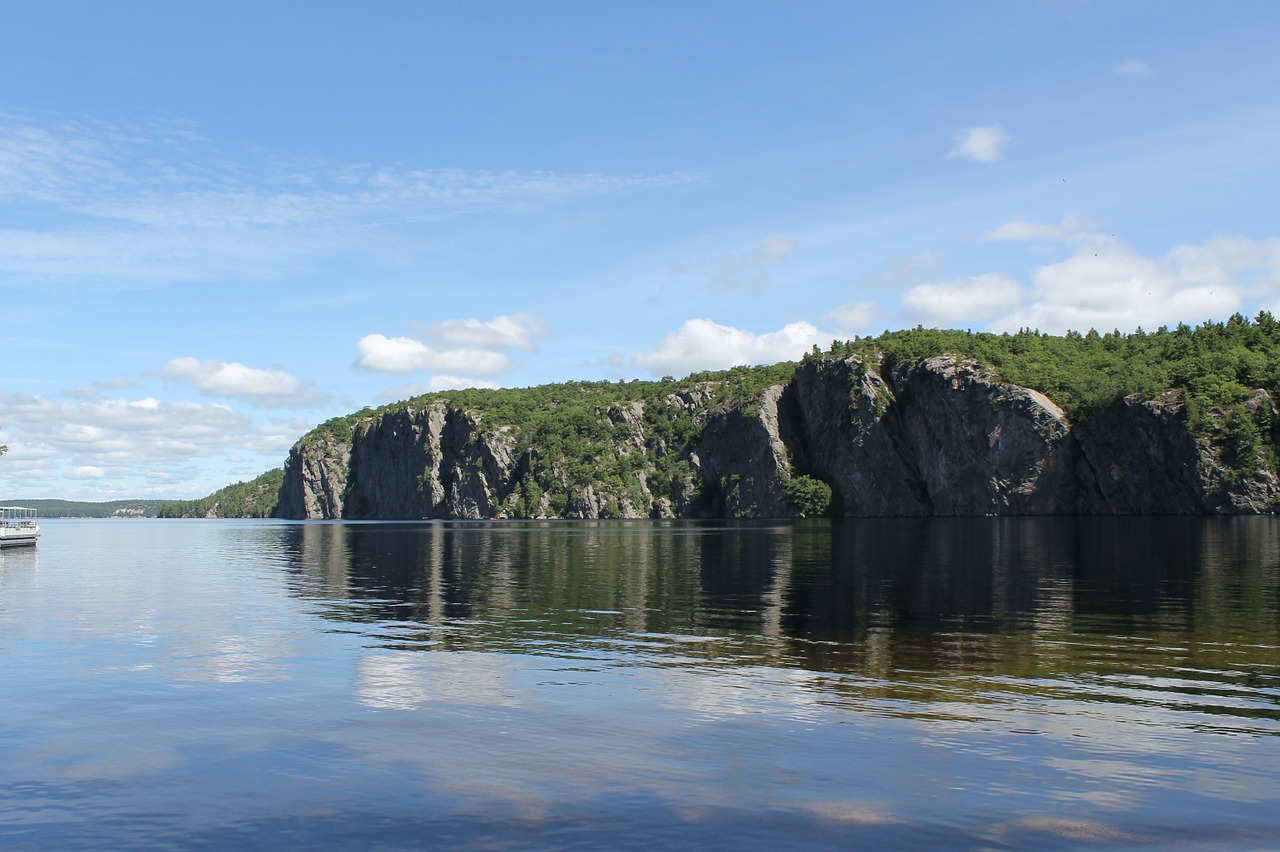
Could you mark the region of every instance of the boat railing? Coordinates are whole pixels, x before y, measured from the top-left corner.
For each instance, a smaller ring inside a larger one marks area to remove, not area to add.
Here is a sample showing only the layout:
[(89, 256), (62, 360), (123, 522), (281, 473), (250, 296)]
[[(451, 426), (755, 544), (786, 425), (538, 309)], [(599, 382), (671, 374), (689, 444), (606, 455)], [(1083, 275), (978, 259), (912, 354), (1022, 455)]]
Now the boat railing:
[(0, 507), (0, 527), (12, 529), (35, 527), (37, 523), (37, 510), (33, 508), (19, 507)]

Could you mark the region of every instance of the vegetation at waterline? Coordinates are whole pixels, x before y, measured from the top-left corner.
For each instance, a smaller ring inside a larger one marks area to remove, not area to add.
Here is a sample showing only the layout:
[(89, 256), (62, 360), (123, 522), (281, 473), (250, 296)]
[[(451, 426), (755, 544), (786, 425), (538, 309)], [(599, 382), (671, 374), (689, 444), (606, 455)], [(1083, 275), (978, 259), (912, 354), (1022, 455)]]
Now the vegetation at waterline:
[(794, 508), (804, 517), (819, 517), (838, 514), (838, 506), (833, 505), (833, 490), (827, 482), (807, 475), (789, 477), (783, 482), (782, 489), (786, 502)]
[(273, 516), (278, 500), (278, 496), (284, 473), (282, 468), (275, 468), (248, 482), (237, 482), (198, 500), (165, 502), (158, 508), (157, 516), (164, 518), (190, 518), (221, 517), (264, 518)]
[(17, 505), (36, 509), (39, 515), (46, 518), (99, 518), (122, 517), (156, 517), (164, 501), (156, 500), (121, 500), (101, 502), (74, 501), (55, 499), (6, 499), (0, 501), (3, 505)]

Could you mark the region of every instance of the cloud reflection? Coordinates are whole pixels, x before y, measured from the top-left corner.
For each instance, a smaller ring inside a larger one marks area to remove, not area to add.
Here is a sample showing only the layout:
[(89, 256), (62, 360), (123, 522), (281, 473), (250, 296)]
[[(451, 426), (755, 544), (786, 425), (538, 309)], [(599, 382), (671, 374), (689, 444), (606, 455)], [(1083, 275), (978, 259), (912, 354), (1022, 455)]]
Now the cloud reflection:
[(447, 652), (375, 651), (362, 656), (357, 665), (356, 691), (362, 704), (379, 709), (414, 710), (433, 704), (502, 707), (516, 707), (522, 704), (514, 685), (514, 665), (507, 655), (472, 652)]

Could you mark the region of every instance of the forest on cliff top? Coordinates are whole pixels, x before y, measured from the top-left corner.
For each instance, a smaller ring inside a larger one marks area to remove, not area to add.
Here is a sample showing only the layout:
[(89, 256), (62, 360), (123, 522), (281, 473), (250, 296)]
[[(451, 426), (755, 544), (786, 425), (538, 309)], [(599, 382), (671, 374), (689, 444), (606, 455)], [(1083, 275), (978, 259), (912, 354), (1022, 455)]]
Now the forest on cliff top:
[[(1272, 405), (1247, 405), (1258, 389), (1280, 395), (1280, 322), (1264, 310), (1253, 321), (1237, 313), (1225, 321), (1129, 333), (1088, 331), (1056, 336), (1030, 329), (1004, 334), (920, 328), (834, 342), (824, 351), (815, 346), (802, 360), (854, 357), (881, 361), (884, 369), (947, 353), (973, 359), (1004, 382), (1038, 390), (1061, 407), (1072, 422), (1081, 422), (1132, 393), (1149, 399), (1176, 393), (1185, 423), (1198, 440), (1218, 447), (1229, 459), (1241, 460), (1273, 456), (1277, 425)], [(420, 408), (439, 400), (457, 408), (481, 413), (484, 428), (512, 427), (526, 434), (532, 447), (567, 460), (576, 480), (608, 475), (593, 453), (612, 427), (599, 411), (714, 385), (716, 406), (750, 405), (765, 388), (791, 380), (797, 362), (694, 373), (680, 379), (556, 383), (525, 388), (451, 390), (438, 392), (328, 420), (301, 439), (349, 441), (355, 425), (363, 419), (406, 406)], [(168, 517), (218, 516), (263, 517), (272, 515), (282, 472), (277, 468), (247, 483), (236, 483), (198, 501), (173, 501), (160, 509)], [(694, 439), (700, 425), (690, 418), (646, 423), (646, 428), (686, 446)]]

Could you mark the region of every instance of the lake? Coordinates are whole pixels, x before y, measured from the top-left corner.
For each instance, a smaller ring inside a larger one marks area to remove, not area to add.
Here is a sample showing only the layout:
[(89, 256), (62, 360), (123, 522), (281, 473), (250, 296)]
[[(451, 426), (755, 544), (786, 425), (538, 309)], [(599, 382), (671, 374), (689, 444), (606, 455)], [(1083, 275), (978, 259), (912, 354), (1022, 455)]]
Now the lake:
[(137, 848), (831, 849), (1280, 848), (1280, 520), (1269, 518), (1061, 518), (733, 522), (320, 523), (147, 520), (45, 521), (39, 548), (0, 552), (0, 845), (2, 849)]

